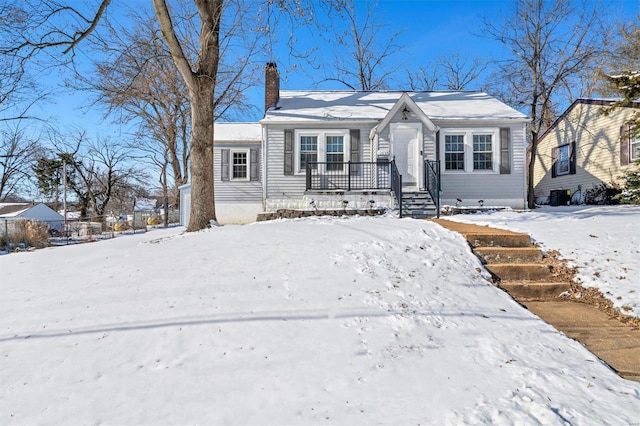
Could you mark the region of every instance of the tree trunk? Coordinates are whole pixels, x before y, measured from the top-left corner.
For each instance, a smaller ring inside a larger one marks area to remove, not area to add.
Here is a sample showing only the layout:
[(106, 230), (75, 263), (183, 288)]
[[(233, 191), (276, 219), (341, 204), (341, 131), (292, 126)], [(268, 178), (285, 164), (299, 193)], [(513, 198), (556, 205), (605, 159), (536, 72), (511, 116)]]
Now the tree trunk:
[(216, 221), (214, 194), (213, 161), (213, 128), (214, 82), (205, 76), (196, 79), (191, 94), (191, 120), (192, 124), (191, 139), (191, 174), (192, 178), (191, 189), (191, 199), (199, 202), (191, 202), (190, 220), (186, 231), (196, 231), (210, 226), (210, 221)]

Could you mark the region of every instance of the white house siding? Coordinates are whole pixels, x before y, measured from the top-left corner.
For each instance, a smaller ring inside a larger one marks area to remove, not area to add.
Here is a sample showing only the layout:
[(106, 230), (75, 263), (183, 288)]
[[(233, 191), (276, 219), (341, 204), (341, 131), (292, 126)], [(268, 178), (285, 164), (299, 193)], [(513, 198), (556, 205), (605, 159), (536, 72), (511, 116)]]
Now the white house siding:
[[(219, 222), (225, 224), (237, 224), (250, 223), (255, 221), (258, 213), (263, 212), (262, 179), (261, 161), (262, 155), (260, 147), (261, 143), (258, 141), (249, 143), (217, 143), (214, 152), (214, 191), (216, 206), (216, 216)], [(259, 180), (255, 181), (245, 181), (235, 180), (223, 181), (221, 177), (221, 161), (223, 149), (228, 149), (249, 150), (253, 149), (257, 150), (258, 166), (258, 174)]]
[[(289, 125), (281, 125), (269, 124), (266, 128), (266, 150), (265, 169), (267, 178), (266, 191), (265, 211), (273, 212), (279, 209), (306, 209), (310, 208), (308, 197), (304, 198), (306, 187), (306, 174), (284, 175), (284, 131), (307, 129), (345, 130), (360, 129), (359, 149), (360, 155), (360, 161), (371, 161), (371, 150), (369, 136), (372, 125), (356, 123), (336, 123), (318, 122), (317, 124), (307, 125), (293, 123)], [(293, 155), (297, 155), (296, 147)]]
[[(441, 204), (446, 205), (478, 206), (481, 199), (485, 206), (505, 206), (518, 209), (524, 208), (524, 203), (526, 167), (525, 160), (526, 156), (525, 149), (525, 125), (521, 123), (509, 125), (497, 123), (488, 124), (484, 123), (474, 123), (474, 125), (451, 125), (451, 128), (466, 128), (471, 129), (492, 127), (497, 128), (509, 127), (511, 138), (511, 169), (509, 174), (473, 172), (446, 172), (442, 163), (441, 184)], [(443, 134), (447, 128), (440, 122), (441, 151), (443, 148)], [(463, 200), (458, 203), (457, 199)]]
[[(551, 190), (571, 190), (573, 202), (580, 202), (585, 191), (603, 183), (608, 184), (617, 180), (628, 167), (620, 164), (620, 129), (637, 109), (631, 108), (623, 108), (616, 110), (607, 116), (601, 114), (602, 106), (596, 104), (576, 103), (573, 108), (560, 118), (551, 131), (542, 137), (539, 142), (534, 173), (535, 196), (539, 203), (548, 203)], [(576, 173), (552, 177), (552, 149), (576, 141)]]

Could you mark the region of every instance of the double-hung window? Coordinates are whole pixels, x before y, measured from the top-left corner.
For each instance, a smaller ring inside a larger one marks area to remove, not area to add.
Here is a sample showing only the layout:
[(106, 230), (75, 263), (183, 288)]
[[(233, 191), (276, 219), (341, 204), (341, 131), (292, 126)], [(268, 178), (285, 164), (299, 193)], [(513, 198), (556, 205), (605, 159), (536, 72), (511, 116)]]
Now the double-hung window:
[(496, 128), (472, 128), (470, 129), (443, 129), (440, 138), (440, 159), (444, 166), (443, 171), (453, 173), (499, 173), (500, 169), (499, 165), (500, 161), (500, 129)]
[[(308, 163), (317, 163), (318, 159), (318, 136), (312, 135), (304, 135), (300, 137), (299, 152), (299, 167), (300, 171), (305, 171)], [(312, 164), (312, 168), (317, 168), (317, 164)]]
[(344, 136), (334, 136), (330, 135), (326, 137), (326, 153), (327, 171), (337, 171), (342, 170), (344, 161)]
[(309, 163), (314, 170), (318, 168), (316, 163), (327, 163), (320, 168), (320, 172), (329, 171), (338, 172), (346, 170), (344, 165), (349, 159), (349, 130), (297, 130), (295, 138), (296, 142), (295, 169), (297, 174), (304, 174)]
[(460, 134), (458, 135), (445, 135), (445, 170), (459, 170), (464, 171), (464, 159), (465, 155), (464, 142), (464, 135)]
[(492, 136), (491, 134), (473, 134), (473, 170), (493, 170), (493, 159)]
[(560, 146), (557, 150), (556, 171), (557, 176), (569, 174), (570, 172), (570, 159), (569, 144)]

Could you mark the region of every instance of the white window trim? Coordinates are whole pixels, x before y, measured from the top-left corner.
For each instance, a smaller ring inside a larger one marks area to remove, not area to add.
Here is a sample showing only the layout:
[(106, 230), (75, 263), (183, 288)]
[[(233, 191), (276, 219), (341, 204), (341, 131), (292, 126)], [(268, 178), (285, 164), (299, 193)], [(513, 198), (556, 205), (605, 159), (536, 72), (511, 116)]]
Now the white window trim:
[(635, 154), (640, 151), (640, 150), (634, 150), (634, 145), (640, 145), (640, 134), (639, 134), (630, 139), (629, 148), (630, 149), (629, 158), (630, 162), (634, 162), (640, 160), (640, 155), (633, 155)]
[[(570, 144), (565, 144), (558, 146), (557, 151), (557, 157), (555, 166), (556, 168), (556, 176), (560, 176), (569, 175), (571, 170), (571, 154), (570, 149), (571, 151)], [(560, 153), (563, 148), (567, 148), (567, 156), (566, 163), (567, 167), (566, 171), (560, 171)]]
[[(251, 169), (251, 155), (249, 149), (229, 149), (229, 181), (249, 181), (251, 176), (250, 177)], [(234, 177), (234, 163), (233, 159), (234, 153), (245, 153), (247, 158), (246, 169), (246, 178), (238, 178)]]
[[(500, 129), (492, 127), (490, 128), (453, 128), (441, 129), (439, 142), (440, 152), (441, 172), (447, 174), (463, 174), (467, 173), (478, 174), (500, 174)], [(445, 135), (464, 135), (464, 170), (446, 170), (445, 165)], [(473, 165), (473, 135), (491, 135), (492, 145), (492, 170), (474, 170)]]
[(343, 136), (343, 147), (344, 163), (348, 162), (350, 159), (350, 129), (338, 130), (305, 129), (295, 130), (294, 136), (295, 140), (294, 151), (294, 175), (306, 175), (306, 170), (300, 170), (300, 140), (301, 136), (316, 136), (318, 141), (318, 149), (317, 162), (326, 162), (326, 136)]

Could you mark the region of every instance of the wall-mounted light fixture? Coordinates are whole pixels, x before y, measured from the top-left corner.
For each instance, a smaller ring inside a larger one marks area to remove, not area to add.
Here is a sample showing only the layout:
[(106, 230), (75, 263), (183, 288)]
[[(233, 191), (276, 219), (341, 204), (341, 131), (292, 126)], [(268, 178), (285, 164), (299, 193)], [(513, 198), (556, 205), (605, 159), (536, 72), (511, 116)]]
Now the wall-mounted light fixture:
[(411, 111), (405, 106), (403, 110), (402, 111), (402, 120), (406, 121), (410, 115)]

